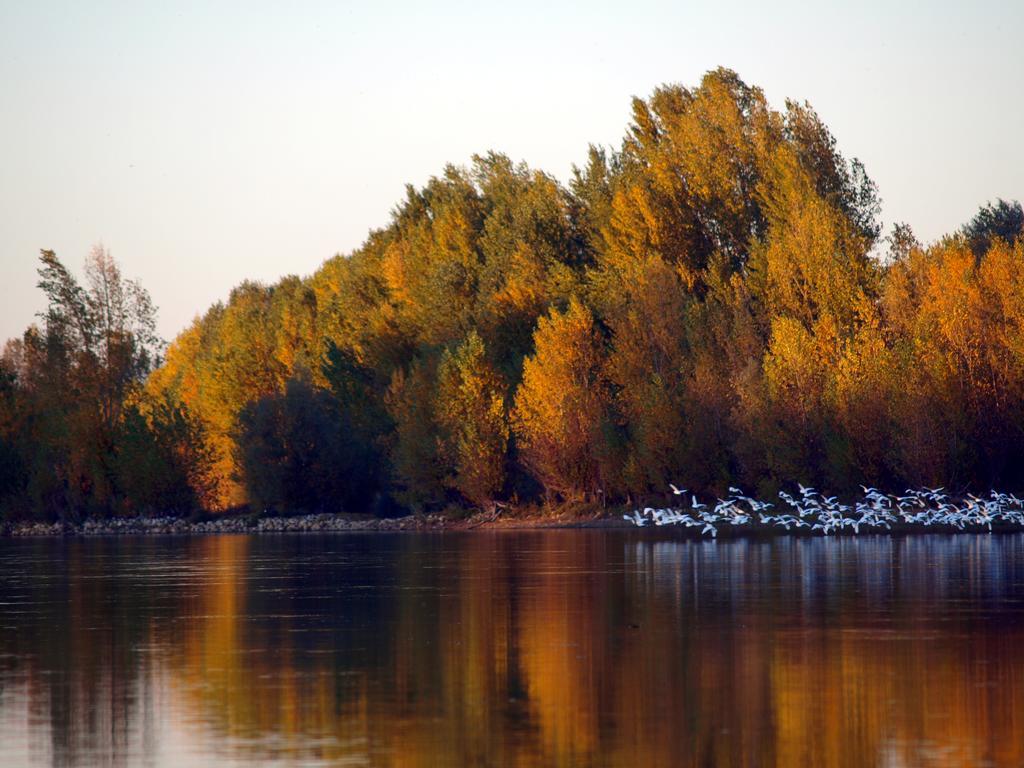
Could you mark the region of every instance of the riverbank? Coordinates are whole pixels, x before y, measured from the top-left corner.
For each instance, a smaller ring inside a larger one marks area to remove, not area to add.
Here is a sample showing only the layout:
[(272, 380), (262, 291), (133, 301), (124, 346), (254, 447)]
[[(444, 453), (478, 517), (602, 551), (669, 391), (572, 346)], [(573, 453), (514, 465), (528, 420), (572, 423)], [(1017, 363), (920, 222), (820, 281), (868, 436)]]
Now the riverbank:
[[(436, 514), (383, 518), (338, 514), (317, 514), (286, 516), (223, 515), (198, 519), (167, 517), (143, 517), (88, 519), (82, 522), (21, 522), (0, 524), (0, 538), (155, 536), (196, 536), (242, 534), (415, 532), (493, 531), (535, 529), (637, 529), (634, 524), (623, 519), (621, 511), (594, 510), (582, 512), (577, 508), (558, 511), (531, 510), (499, 514), (483, 512), (460, 517)], [(730, 539), (740, 538), (805, 537), (870, 535), (899, 535), (929, 533), (1011, 533), (1024, 531), (1024, 526), (999, 520), (990, 528), (986, 525), (930, 525), (900, 522), (887, 527), (867, 525), (858, 531), (842, 530), (827, 534), (819, 530), (802, 529), (788, 530), (758, 523), (719, 527), (715, 538)], [(677, 525), (644, 527), (681, 538), (711, 541), (713, 537), (702, 533), (700, 528)]]
[(194, 519), (170, 517), (142, 517), (90, 519), (80, 522), (16, 522), (0, 524), (0, 537), (20, 538), (31, 537), (78, 537), (140, 535), (193, 535), (358, 532), (436, 532), (481, 529), (621, 527), (633, 527), (620, 516), (600, 511), (581, 513), (576, 510), (557, 512), (494, 513), (483, 512), (457, 517), (435, 514), (382, 518), (327, 513), (290, 516), (225, 515)]

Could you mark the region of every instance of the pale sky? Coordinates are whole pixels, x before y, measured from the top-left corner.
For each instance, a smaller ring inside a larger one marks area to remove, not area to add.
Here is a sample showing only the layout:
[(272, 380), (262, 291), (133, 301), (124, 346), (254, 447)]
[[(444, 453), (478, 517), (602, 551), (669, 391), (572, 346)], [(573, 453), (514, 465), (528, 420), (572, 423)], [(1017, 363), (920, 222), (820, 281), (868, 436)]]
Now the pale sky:
[(473, 154), (495, 149), (567, 180), (572, 163), (584, 162), (588, 143), (619, 145), (629, 120), (631, 95), (647, 96), (660, 82), (696, 85), (705, 70), (730, 66), (780, 108), (787, 97), (810, 101), (834, 133), (844, 154), (861, 158), (881, 189), (884, 222), (907, 221), (925, 242), (957, 228), (987, 200), (1024, 197), (1024, 3), (1019, 0), (811, 2), (732, 0), (677, 2), (397, 2), (62, 2), (0, 0), (0, 340), (20, 334), (43, 306), (35, 272), (39, 248), (54, 248), (65, 263), (78, 270), (93, 243), (105, 243), (127, 276), (140, 279), (160, 309), (160, 331), (169, 339), (244, 278), (272, 281), (285, 274), (309, 274), (328, 257), (358, 247), (370, 229), (385, 225), (407, 182), (420, 185), (450, 162), (465, 165)]

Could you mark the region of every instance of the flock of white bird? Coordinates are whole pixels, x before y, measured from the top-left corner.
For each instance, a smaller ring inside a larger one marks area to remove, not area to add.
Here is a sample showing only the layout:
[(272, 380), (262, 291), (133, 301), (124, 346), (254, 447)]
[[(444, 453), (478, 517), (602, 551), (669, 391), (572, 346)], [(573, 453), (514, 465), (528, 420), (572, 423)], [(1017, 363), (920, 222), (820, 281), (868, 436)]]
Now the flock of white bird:
[(779, 503), (769, 503), (745, 495), (737, 488), (729, 488), (729, 496), (712, 504), (700, 502), (694, 494), (670, 484), (674, 495), (690, 499), (689, 507), (653, 508), (649, 507), (624, 515), (624, 519), (640, 527), (650, 524), (658, 526), (677, 525), (701, 529), (701, 534), (715, 537), (724, 526), (750, 526), (763, 529), (805, 530), (826, 535), (844, 532), (891, 530), (893, 526), (947, 527), (962, 530), (992, 529), (994, 522), (1024, 527), (1024, 501), (1014, 495), (992, 491), (988, 498), (969, 495), (954, 500), (943, 488), (908, 489), (903, 495), (886, 494), (874, 488), (862, 487), (864, 496), (851, 504), (843, 503), (835, 496), (827, 497), (812, 488), (799, 485), (799, 496), (782, 492), (778, 494)]

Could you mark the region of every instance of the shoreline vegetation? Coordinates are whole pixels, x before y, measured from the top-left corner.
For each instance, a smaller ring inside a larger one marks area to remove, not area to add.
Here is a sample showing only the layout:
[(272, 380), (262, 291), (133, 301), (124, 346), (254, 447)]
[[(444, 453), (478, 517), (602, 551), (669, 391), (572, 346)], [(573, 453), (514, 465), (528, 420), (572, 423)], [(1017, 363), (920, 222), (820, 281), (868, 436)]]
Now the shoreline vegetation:
[[(80, 281), (50, 249), (40, 252), (39, 281), (48, 309), (0, 354), (0, 521), (10, 530), (98, 531), (147, 526), (119, 521), (174, 518), (192, 523), (153, 523), (153, 529), (271, 528), (290, 511), (345, 512), (370, 528), (406, 524), (458, 527), (477, 510), (501, 510), (498, 520), (543, 521), (642, 509), (670, 509), (669, 480), (683, 476), (700, 498), (723, 497), (739, 486), (762, 500), (810, 483), (852, 499), (862, 484), (888, 489), (948, 486), (959, 497), (993, 487), (1024, 494), (1024, 211), (1019, 202), (986, 202), (966, 224), (927, 246), (903, 223), (883, 233), (879, 192), (859, 161), (843, 157), (832, 134), (808, 104), (789, 101), (779, 110), (731, 70), (717, 69), (695, 86), (665, 85), (632, 103), (632, 117), (618, 149), (594, 147), (567, 184), (492, 151), (407, 190), (388, 222), (355, 251), (328, 259), (312, 276), (287, 276), (271, 285), (245, 281), (166, 345), (156, 334), (156, 309), (143, 286), (124, 278), (108, 250), (95, 247)], [(716, 533), (741, 526), (700, 519)], [(689, 530), (699, 522), (688, 512), (675, 521)], [(233, 514), (238, 509), (268, 510), (261, 518)]]

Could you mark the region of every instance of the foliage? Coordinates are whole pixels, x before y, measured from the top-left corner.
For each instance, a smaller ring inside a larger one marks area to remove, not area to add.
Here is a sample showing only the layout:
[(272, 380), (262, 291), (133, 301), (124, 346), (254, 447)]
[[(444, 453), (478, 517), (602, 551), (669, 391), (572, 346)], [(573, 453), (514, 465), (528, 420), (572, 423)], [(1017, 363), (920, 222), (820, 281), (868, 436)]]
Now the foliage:
[(453, 350), (446, 350), (441, 360), (437, 376), (437, 395), (435, 410), (439, 434), (440, 459), (452, 472), (445, 482), (472, 504), (485, 507), (498, 496), (505, 482), (505, 463), (509, 437), (509, 430), (505, 406), (505, 386), (500, 376), (486, 360), (483, 341), (475, 331), (471, 331), (465, 341)]
[(525, 361), (522, 382), (516, 394), (513, 421), (521, 460), (546, 488), (567, 500), (577, 500), (604, 490), (608, 456), (605, 428), (609, 417), (610, 393), (603, 376), (605, 348), (591, 311), (574, 296), (565, 312), (555, 310), (539, 320), (535, 338), (535, 353)]
[(337, 401), (329, 392), (316, 388), (302, 376), (288, 381), (283, 392), (264, 396), (248, 404), (240, 414), (237, 441), (242, 476), (248, 499), (258, 509), (278, 512), (362, 510), (368, 504), (367, 492), (372, 491), (363, 474), (366, 467), (362, 446), (345, 426)]
[(810, 105), (789, 101), (780, 111), (730, 69), (707, 72), (697, 86), (666, 85), (632, 104), (632, 119), (619, 148), (592, 147), (568, 185), (492, 151), (407, 191), (388, 223), (351, 254), (334, 256), (310, 277), (288, 276), (271, 285), (245, 281), (201, 316), (164, 351), (154, 332), (155, 311), (143, 288), (125, 279), (105, 249), (93, 250), (81, 284), (49, 250), (40, 257), (40, 284), (49, 302), (41, 323), (7, 344), (0, 360), (0, 509), (5, 514), (43, 517), (228, 508), (379, 510), (396, 501), (414, 511), (523, 502), (636, 501), (663, 496), (669, 480), (685, 478), (691, 490), (723, 493), (736, 484), (771, 492), (799, 481), (850, 491), (862, 483), (895, 488), (926, 483), (964, 489), (1024, 482), (1024, 215), (1017, 202), (988, 203), (958, 232), (926, 247), (901, 223), (880, 247), (879, 192), (858, 161), (847, 159)]
[(148, 405), (146, 412), (134, 405), (126, 408), (117, 444), (116, 469), (128, 511), (138, 513), (185, 514), (210, 507), (216, 497), (218, 479), (215, 472), (214, 456), (207, 439), (203, 424), (180, 403), (163, 402)]
[(978, 257), (983, 256), (998, 238), (1011, 246), (1024, 232), (1024, 209), (1018, 201), (1008, 202), (1000, 198), (994, 205), (990, 203), (983, 206), (967, 225), (962, 229), (972, 253)]

